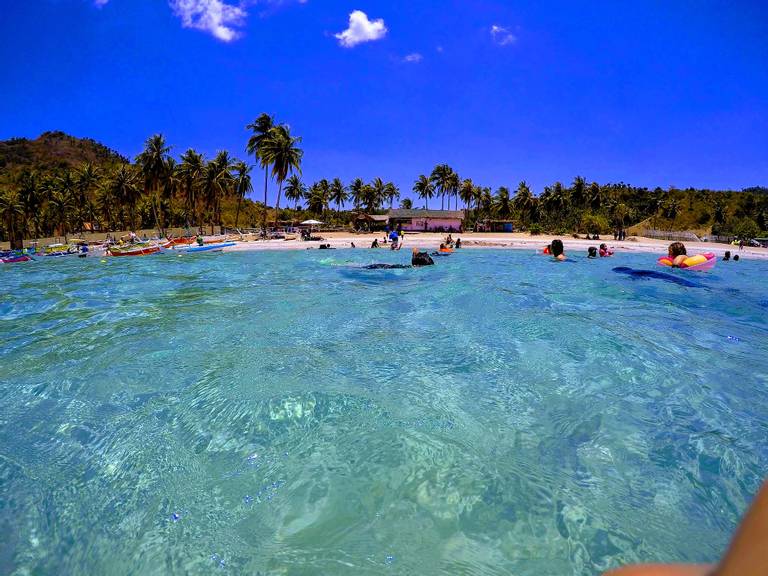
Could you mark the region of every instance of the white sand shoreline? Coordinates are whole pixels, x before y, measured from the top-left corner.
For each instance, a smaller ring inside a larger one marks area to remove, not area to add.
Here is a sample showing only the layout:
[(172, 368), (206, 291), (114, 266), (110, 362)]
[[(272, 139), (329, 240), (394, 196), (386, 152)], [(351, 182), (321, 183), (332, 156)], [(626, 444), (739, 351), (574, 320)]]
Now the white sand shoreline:
[[(666, 254), (669, 241), (635, 237), (622, 241), (615, 241), (611, 238), (596, 240), (577, 239), (567, 236), (556, 236), (546, 235), (532, 236), (516, 233), (466, 233), (452, 235), (454, 239), (461, 238), (463, 249), (509, 249), (539, 251), (554, 238), (559, 238), (563, 241), (566, 252), (586, 255), (588, 247), (605, 243), (618, 254), (625, 253), (648, 253), (660, 256)], [(319, 233), (323, 241), (280, 240), (240, 242), (225, 251), (278, 250), (296, 250), (317, 249), (322, 244), (329, 244), (332, 248), (341, 249), (350, 248), (353, 242), (357, 249), (369, 249), (374, 239), (378, 238), (382, 249), (389, 249), (388, 245), (381, 244), (384, 234), (358, 234), (343, 232)], [(712, 252), (721, 257), (727, 249), (745, 259), (768, 259), (768, 248), (745, 248), (740, 251), (737, 246), (715, 243), (685, 242), (689, 254)], [(405, 236), (403, 250), (415, 247), (422, 249), (436, 249), (446, 234), (430, 233), (409, 234)]]

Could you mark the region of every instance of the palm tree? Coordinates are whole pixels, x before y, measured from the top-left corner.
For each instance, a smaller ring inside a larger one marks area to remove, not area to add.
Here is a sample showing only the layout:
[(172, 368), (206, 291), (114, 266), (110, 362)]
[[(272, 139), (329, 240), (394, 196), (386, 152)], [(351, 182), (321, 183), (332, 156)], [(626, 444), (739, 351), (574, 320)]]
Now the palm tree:
[(54, 191), (49, 200), (49, 207), (53, 210), (55, 220), (59, 227), (59, 231), (64, 237), (65, 243), (67, 242), (69, 219), (72, 206), (72, 200), (70, 192), (63, 188)]
[(420, 175), (414, 184), (412, 190), (421, 198), (425, 200), (425, 209), (428, 209), (428, 200), (433, 197), (435, 189), (430, 179), (424, 175)]
[(96, 186), (100, 177), (100, 170), (89, 162), (83, 165), (76, 175), (76, 187), (77, 195), (76, 202), (77, 214), (76, 212), (78, 230), (82, 231), (84, 226), (84, 218), (92, 215), (92, 202), (91, 200), (92, 192)]
[(365, 184), (361, 178), (355, 178), (349, 187), (350, 196), (353, 201), (354, 208), (359, 211), (360, 207), (363, 202), (364, 196)]
[(127, 164), (122, 164), (115, 172), (109, 184), (111, 195), (119, 205), (126, 207), (127, 205), (130, 218), (130, 228), (135, 231), (136, 225), (136, 206), (141, 196), (141, 192), (138, 183), (138, 176), (133, 167)]
[(308, 210), (312, 213), (319, 216), (327, 209), (329, 200), (329, 186), (327, 180), (324, 179), (312, 185), (307, 193), (307, 198)]
[(339, 178), (335, 178), (330, 185), (329, 194), (329, 201), (336, 204), (337, 213), (347, 200), (348, 196), (346, 188)]
[(3, 220), (7, 229), (10, 246), (12, 250), (23, 248), (23, 239), (17, 236), (17, 223), (19, 219), (24, 217), (24, 206), (17, 193), (7, 188), (0, 196), (0, 216)]
[(19, 197), (24, 209), (24, 221), (28, 224), (31, 220), (34, 225), (34, 236), (36, 239), (39, 235), (40, 223), (39, 218), (43, 200), (41, 181), (37, 172), (24, 170), (19, 178)]
[(295, 202), (295, 209), (299, 211), (299, 202), (306, 196), (306, 188), (300, 178), (297, 174), (293, 174), (286, 180), (285, 195), (286, 200)]
[(115, 218), (114, 208), (118, 206), (118, 202), (112, 192), (112, 184), (110, 180), (103, 180), (98, 187), (96, 194), (96, 202), (97, 208), (101, 216), (102, 220), (106, 225), (106, 230), (114, 230)]
[(474, 185), (471, 179), (464, 179), (459, 190), (459, 196), (463, 203), (468, 210), (474, 198)]
[(238, 228), (240, 210), (242, 201), (253, 189), (250, 173), (252, 167), (241, 161), (234, 162), (234, 169), (236, 173), (234, 184), (234, 190), (237, 197), (237, 205), (234, 229)]
[(304, 152), (297, 146), (301, 141), (301, 137), (295, 137), (291, 136), (289, 127), (285, 125), (279, 125), (272, 128), (262, 142), (260, 155), (263, 162), (273, 166), (272, 175), (277, 181), (279, 186), (275, 208), (275, 225), (277, 221), (282, 187), (286, 178), (294, 171), (301, 174), (301, 163)]
[(263, 150), (264, 144), (270, 133), (275, 125), (273, 117), (263, 112), (254, 122), (245, 127), (252, 131), (252, 135), (249, 139), (246, 148), (248, 153), (254, 155), (255, 158), (265, 170), (264, 189), (264, 201), (265, 217), (266, 219), (267, 198), (269, 167), (270, 163), (264, 160), (263, 155)]
[(590, 207), (593, 211), (597, 211), (601, 209), (604, 198), (604, 194), (603, 190), (600, 185), (595, 182), (590, 184), (587, 194), (588, 202)]
[(512, 206), (510, 198), (510, 193), (508, 188), (502, 186), (497, 191), (495, 201), (496, 214), (502, 219), (507, 219), (511, 216), (512, 210)]
[(376, 177), (371, 183), (366, 191), (366, 206), (368, 213), (377, 209), (384, 203), (386, 197), (386, 185), (380, 177)]
[(521, 181), (518, 186), (513, 202), (513, 206), (522, 220), (527, 224), (531, 219), (535, 203), (535, 199), (528, 185), (525, 181)]
[(200, 224), (200, 220), (198, 212), (199, 194), (205, 170), (205, 161), (203, 155), (197, 152), (194, 149), (190, 148), (181, 155), (181, 162), (177, 169), (183, 195), (185, 202), (186, 226), (189, 227), (190, 223), (190, 216), (194, 216), (195, 224)]
[(393, 205), (395, 199), (399, 199), (400, 195), (399, 189), (391, 182), (385, 183), (384, 192), (384, 196), (389, 202), (389, 208), (392, 209)]
[(574, 207), (580, 210), (583, 208), (587, 201), (588, 196), (586, 186), (586, 181), (582, 176), (578, 176), (574, 178), (571, 189), (571, 201)]
[(211, 234), (215, 233), (215, 225), (217, 221), (220, 225), (220, 205), (222, 197), (230, 192), (234, 179), (231, 174), (232, 162), (227, 151), (220, 151), (215, 158), (206, 165), (203, 183), (203, 192), (209, 212), (211, 229)]
[(405, 198), (401, 201), (400, 208), (409, 210), (413, 208), (412, 200), (409, 198)]
[(160, 188), (162, 183), (168, 175), (168, 163), (170, 148), (161, 134), (155, 134), (145, 141), (145, 149), (137, 156), (136, 161), (140, 168), (144, 181), (144, 194), (151, 194), (151, 201), (155, 219), (155, 224), (161, 236), (165, 235), (158, 216), (159, 194)]
[(441, 210), (444, 210), (444, 202), (446, 193), (449, 191), (453, 182), (452, 178), (453, 170), (446, 164), (440, 164), (435, 167), (430, 177), (430, 179), (433, 184), (436, 191), (438, 191), (441, 197)]

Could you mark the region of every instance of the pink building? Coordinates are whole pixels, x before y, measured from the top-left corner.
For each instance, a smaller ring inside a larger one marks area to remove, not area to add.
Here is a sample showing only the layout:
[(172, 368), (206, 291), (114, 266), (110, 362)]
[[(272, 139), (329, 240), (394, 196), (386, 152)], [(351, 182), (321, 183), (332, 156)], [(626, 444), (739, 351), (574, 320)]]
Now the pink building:
[(458, 232), (463, 231), (463, 227), (464, 211), (405, 209), (391, 209), (388, 214), (390, 229), (395, 229), (400, 225), (404, 231), (418, 232), (429, 231), (452, 232)]

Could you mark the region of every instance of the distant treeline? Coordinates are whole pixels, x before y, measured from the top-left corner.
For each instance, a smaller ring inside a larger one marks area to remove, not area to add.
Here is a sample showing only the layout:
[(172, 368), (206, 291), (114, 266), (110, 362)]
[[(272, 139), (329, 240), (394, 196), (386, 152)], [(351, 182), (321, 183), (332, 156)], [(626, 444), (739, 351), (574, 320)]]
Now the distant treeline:
[[(47, 132), (36, 140), (14, 139), (0, 143), (0, 237), (18, 246), (21, 239), (62, 235), (89, 229), (110, 230), (177, 227), (200, 228), (207, 225), (255, 227), (309, 216), (345, 224), (353, 217), (345, 208), (375, 212), (394, 205), (402, 196), (397, 186), (378, 177), (368, 183), (359, 178), (345, 184), (339, 179), (323, 179), (308, 186), (301, 180), (301, 139), (292, 135), (287, 125), (277, 124), (271, 116), (263, 114), (247, 127), (252, 133), (244, 148), (264, 172), (264, 202), (254, 202), (247, 198), (253, 191), (252, 165), (221, 150), (212, 160), (190, 148), (175, 159), (162, 135), (151, 136), (134, 162), (90, 139), (80, 139), (58, 132)], [(455, 208), (467, 209), (466, 227), (491, 219), (512, 221), (520, 228), (551, 233), (593, 232), (604, 233), (644, 221), (648, 228), (704, 230), (715, 234), (751, 237), (763, 235), (768, 228), (768, 187), (752, 187), (739, 192), (692, 189), (639, 188), (623, 183), (602, 185), (577, 176), (569, 185), (556, 182), (536, 195), (523, 180), (513, 190), (503, 186), (493, 190), (461, 177), (449, 166), (441, 163), (428, 174), (418, 176), (412, 185), (413, 197), (398, 201), (401, 207)], [(268, 183), (278, 185), (275, 207), (266, 206)], [(282, 196), (290, 207), (280, 210)]]

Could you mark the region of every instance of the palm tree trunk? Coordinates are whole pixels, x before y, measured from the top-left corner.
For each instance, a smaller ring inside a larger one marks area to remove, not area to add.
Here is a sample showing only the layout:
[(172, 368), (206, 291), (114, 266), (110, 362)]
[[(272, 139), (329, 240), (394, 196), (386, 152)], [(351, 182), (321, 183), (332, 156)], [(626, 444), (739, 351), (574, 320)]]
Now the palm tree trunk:
[(279, 206), (282, 188), (283, 182), (284, 181), (280, 180), (279, 183), (278, 195), (277, 195), (275, 211), (275, 227), (277, 227), (278, 220)]
[(242, 197), (238, 195), (238, 202), (236, 210), (235, 226), (234, 224), (235, 229), (238, 229), (239, 215), (240, 210), (241, 206)]

